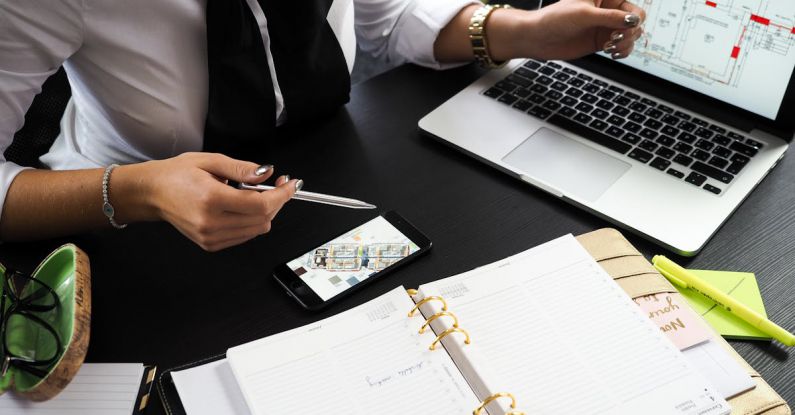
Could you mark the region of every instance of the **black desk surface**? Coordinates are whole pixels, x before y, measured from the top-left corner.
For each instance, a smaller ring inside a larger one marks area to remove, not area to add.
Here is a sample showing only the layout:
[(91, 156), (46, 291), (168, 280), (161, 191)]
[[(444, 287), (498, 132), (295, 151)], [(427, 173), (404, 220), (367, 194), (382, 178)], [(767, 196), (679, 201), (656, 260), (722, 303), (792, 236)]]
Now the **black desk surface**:
[[(268, 160), (281, 172), (306, 180), (306, 190), (350, 196), (376, 204), (384, 210), (398, 210), (431, 238), (435, 246), (428, 255), (319, 315), (303, 311), (271, 280), (269, 269), (374, 216), (378, 212), (349, 210), (293, 201), (280, 213), (269, 235), (218, 253), (205, 253), (165, 223), (138, 224), (121, 231), (104, 231), (69, 238), (90, 255), (93, 278), (93, 317), (88, 362), (145, 362), (166, 368), (218, 353), (239, 344), (290, 329), (336, 313), (373, 298), (400, 284), (410, 287), (471, 269), (568, 233), (579, 234), (611, 225), (419, 134), (417, 121), (480, 74), (471, 66), (441, 73), (406, 65), (353, 88), (351, 103), (332, 119), (308, 130), (286, 132)], [(688, 267), (756, 272), (770, 318), (789, 329), (795, 329), (795, 240), (795, 161), (790, 153), (759, 187), (695, 259), (677, 259)], [(787, 401), (795, 404), (795, 363), (786, 349), (768, 342), (731, 342)], [(60, 241), (0, 245), (0, 262), (29, 271)], [(633, 235), (627, 236), (647, 257), (665, 251)], [(163, 413), (159, 403), (155, 401), (150, 413)]]

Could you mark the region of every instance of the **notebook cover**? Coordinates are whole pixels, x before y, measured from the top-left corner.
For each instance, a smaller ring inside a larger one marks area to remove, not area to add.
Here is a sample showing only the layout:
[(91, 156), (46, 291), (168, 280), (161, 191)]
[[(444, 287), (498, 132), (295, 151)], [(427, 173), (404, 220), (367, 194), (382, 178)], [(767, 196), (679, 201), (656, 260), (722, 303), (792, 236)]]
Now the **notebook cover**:
[[(614, 229), (607, 228), (581, 235), (576, 238), (580, 243), (631, 297), (635, 298), (646, 295), (670, 292), (676, 292), (675, 288), (627, 241), (621, 233)], [(732, 414), (755, 415), (759, 414), (770, 415), (792, 415), (788, 405), (752, 367), (716, 332), (712, 331), (713, 338), (725, 348), (748, 372), (757, 385), (755, 388), (727, 400), (732, 407)]]

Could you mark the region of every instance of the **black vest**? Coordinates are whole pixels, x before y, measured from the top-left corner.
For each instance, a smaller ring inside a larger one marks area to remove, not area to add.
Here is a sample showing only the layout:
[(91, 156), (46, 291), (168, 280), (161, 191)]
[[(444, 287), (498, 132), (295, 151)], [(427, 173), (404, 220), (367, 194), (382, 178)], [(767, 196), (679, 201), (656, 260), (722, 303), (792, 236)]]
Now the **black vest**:
[[(207, 30), (209, 70), (209, 95), (208, 112), (205, 125), (204, 150), (244, 159), (262, 156), (276, 133), (275, 106), (273, 85), (259, 27), (245, 0), (207, 0)], [(283, 96), (288, 124), (304, 123), (332, 113), (349, 100), (350, 77), (342, 49), (326, 18), (333, 0), (258, 0), (267, 19), (270, 46), (279, 86)]]

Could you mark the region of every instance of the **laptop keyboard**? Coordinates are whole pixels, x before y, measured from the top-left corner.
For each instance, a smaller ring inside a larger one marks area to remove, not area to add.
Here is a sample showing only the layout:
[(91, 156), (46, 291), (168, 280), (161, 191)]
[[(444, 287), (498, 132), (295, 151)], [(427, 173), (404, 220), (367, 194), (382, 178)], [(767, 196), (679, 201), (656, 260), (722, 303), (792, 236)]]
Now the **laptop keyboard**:
[(491, 87), (483, 91), (484, 95), (585, 138), (593, 142), (667, 174), (674, 179), (682, 180), (719, 196), (762, 147), (762, 143), (725, 129), (695, 116), (670, 107), (554, 62), (543, 62), (530, 59)]

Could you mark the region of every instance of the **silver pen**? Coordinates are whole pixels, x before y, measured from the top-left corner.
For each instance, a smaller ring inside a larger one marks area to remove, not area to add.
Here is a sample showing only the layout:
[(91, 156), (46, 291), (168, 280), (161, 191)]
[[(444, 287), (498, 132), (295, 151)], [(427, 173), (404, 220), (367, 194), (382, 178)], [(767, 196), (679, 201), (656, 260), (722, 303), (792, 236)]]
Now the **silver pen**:
[[(294, 194), (293, 199), (306, 201), (330, 205), (355, 209), (375, 209), (376, 206), (359, 200), (336, 196), (299, 190)], [(254, 185), (243, 183), (238, 183), (237, 187), (241, 189), (260, 191), (260, 192), (275, 189), (275, 186), (263, 185)]]

